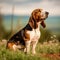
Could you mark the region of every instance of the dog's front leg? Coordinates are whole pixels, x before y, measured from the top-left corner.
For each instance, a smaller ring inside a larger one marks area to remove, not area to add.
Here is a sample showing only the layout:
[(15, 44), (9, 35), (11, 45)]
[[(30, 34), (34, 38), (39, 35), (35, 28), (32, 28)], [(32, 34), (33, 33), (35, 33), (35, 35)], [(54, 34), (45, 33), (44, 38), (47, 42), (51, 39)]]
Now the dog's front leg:
[(35, 49), (38, 42), (39, 41), (33, 41), (32, 44), (32, 54), (36, 54), (36, 53)]
[(29, 54), (30, 52), (30, 41), (27, 41), (25, 42), (26, 46), (26, 53)]

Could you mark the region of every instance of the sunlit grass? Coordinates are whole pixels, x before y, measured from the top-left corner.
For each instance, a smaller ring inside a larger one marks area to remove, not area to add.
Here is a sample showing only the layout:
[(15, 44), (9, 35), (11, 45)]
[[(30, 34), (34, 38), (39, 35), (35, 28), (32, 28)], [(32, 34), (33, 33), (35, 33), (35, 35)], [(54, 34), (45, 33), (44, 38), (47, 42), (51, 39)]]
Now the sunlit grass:
[[(37, 52), (36, 55), (32, 55), (30, 52), (30, 54), (26, 54), (22, 51), (16, 50), (18, 51), (13, 51), (6, 49), (6, 44), (2, 43), (4, 44), (0, 44), (0, 60), (53, 60), (53, 58), (42, 56), (44, 54), (59, 54), (60, 52), (60, 43), (58, 42), (54, 42), (53, 44), (53, 41), (48, 41), (50, 42), (45, 42), (41, 44), (42, 43), (38, 43), (36, 49)], [(54, 59), (57, 60), (59, 60), (59, 58)], [(0, 41), (0, 43), (1, 43), (1, 42)]]
[(49, 58), (42, 58), (42, 56), (40, 56), (34, 55), (34, 56), (30, 54), (31, 55), (28, 55), (20, 51), (15, 51), (17, 52), (11, 51), (10, 51), (6, 49), (3, 47), (2, 47), (0, 51), (0, 60), (45, 60)]
[(51, 54), (58, 53), (56, 54), (60, 53), (60, 43), (54, 43), (50, 42), (52, 43), (48, 42), (44, 42), (43, 44), (38, 44), (38, 45), (36, 50), (41, 53), (47, 53)]

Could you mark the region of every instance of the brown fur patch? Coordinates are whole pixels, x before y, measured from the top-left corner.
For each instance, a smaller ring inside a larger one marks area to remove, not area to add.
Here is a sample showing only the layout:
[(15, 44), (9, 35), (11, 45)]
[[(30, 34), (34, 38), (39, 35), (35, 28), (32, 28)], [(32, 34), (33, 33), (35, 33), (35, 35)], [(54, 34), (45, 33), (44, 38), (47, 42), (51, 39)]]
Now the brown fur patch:
[(44, 29), (46, 27), (46, 23), (45, 25), (44, 21), (42, 21), (41, 24), (43, 27)]
[(30, 40), (30, 34), (27, 33), (28, 30), (25, 30), (23, 39), (26, 41)]
[(8, 43), (8, 48), (12, 50), (13, 50), (13, 47), (14, 43)]

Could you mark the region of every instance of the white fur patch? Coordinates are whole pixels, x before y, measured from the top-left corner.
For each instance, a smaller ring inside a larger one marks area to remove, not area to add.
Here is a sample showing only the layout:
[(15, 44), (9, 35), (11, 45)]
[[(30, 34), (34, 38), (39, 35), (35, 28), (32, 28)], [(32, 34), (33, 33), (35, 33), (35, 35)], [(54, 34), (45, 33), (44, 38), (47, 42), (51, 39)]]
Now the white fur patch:
[(46, 16), (45, 11), (42, 11), (41, 14), (42, 17), (40, 18), (45, 18)]
[(40, 31), (39, 27), (40, 27), (40, 25), (37, 29), (33, 29), (32, 31), (27, 31), (27, 32), (30, 36), (30, 40), (33, 41), (34, 41), (39, 39), (41, 34)]
[(13, 46), (13, 50), (16, 51), (17, 46), (14, 44)]

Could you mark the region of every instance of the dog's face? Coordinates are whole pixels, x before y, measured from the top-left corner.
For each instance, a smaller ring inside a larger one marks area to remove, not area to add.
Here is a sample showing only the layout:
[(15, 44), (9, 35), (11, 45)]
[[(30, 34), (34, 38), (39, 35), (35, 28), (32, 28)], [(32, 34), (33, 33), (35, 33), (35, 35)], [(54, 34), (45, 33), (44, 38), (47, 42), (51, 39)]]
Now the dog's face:
[(49, 13), (45, 11), (42, 10), (44, 9), (35, 9), (32, 13), (32, 17), (37, 21), (35, 22), (40, 22), (46, 19), (47, 18)]
[(46, 18), (47, 18), (49, 13), (45, 11), (42, 10), (44, 9), (35, 9), (32, 13), (30, 19), (30, 25), (36, 29), (38, 27), (37, 23), (40, 23), (45, 29), (46, 25), (46, 23), (45, 25), (44, 20), (46, 20)]

